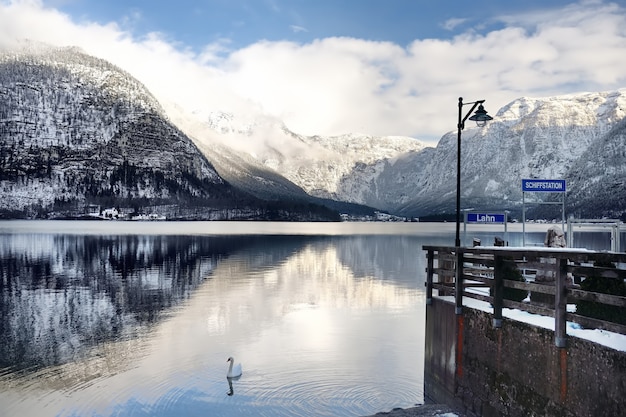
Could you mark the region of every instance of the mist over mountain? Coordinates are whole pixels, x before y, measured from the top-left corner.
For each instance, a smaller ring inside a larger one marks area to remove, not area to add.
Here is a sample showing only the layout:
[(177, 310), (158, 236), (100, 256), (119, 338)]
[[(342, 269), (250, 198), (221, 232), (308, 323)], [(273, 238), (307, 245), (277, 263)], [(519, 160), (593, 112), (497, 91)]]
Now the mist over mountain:
[[(282, 121), (260, 114), (235, 114), (210, 110), (187, 113), (173, 103), (159, 102), (141, 83), (117, 67), (72, 48), (56, 48), (27, 43), (21, 49), (0, 53), (0, 211), (2, 217), (69, 217), (84, 214), (89, 207), (119, 207), (137, 213), (157, 213), (173, 219), (333, 219), (337, 212), (372, 216), (374, 209), (411, 218), (455, 213), (457, 130), (445, 134), (434, 149), (411, 137), (378, 137), (353, 133), (333, 137), (301, 135), (290, 130)], [(493, 114), (494, 120), (480, 129), (467, 123), (462, 138), (462, 208), (509, 210), (517, 217), (521, 209), (523, 178), (567, 179), (566, 213), (588, 218), (625, 216), (626, 210), (626, 89), (544, 98), (519, 98)], [(553, 208), (534, 206), (529, 213), (545, 217), (558, 217)], [(526, 202), (557, 198), (551, 193), (527, 193)]]

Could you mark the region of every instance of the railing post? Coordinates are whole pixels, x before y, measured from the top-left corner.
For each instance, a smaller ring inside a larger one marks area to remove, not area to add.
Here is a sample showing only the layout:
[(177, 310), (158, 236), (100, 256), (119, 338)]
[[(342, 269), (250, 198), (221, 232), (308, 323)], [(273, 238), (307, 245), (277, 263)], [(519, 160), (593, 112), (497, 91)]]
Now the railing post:
[(493, 308), (494, 310), (493, 327), (498, 328), (502, 327), (502, 313), (504, 293), (503, 259), (502, 256), (494, 255), (494, 275)]
[(456, 307), (455, 311), (457, 315), (462, 314), (463, 308), (462, 309), (463, 301), (462, 303), (463, 293), (463, 250), (459, 247), (455, 247), (456, 255), (455, 280), (455, 295)]
[(556, 278), (555, 287), (555, 343), (557, 347), (566, 347), (567, 343), (566, 325), (567, 291), (567, 259), (563, 258), (557, 258)]
[(427, 264), (426, 295), (426, 304), (428, 305), (432, 304), (433, 281), (434, 269), (434, 252), (432, 249), (428, 249), (427, 254)]

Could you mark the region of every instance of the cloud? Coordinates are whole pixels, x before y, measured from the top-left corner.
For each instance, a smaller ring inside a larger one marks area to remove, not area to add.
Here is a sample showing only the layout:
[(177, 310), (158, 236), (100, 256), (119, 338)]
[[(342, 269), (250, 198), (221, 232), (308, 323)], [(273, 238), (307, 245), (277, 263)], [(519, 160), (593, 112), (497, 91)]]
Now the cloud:
[(228, 41), (223, 39), (198, 52), (170, 41), (157, 32), (136, 37), (116, 23), (104, 25), (75, 20), (34, 0), (9, 2), (0, 0), (0, 49), (16, 39), (27, 38), (59, 45), (76, 45), (123, 68), (138, 78), (161, 99), (173, 101), (200, 114), (215, 110), (249, 114), (260, 111), (280, 118), (294, 131), (305, 134), (339, 134), (350, 132), (383, 135), (407, 135), (434, 141), (456, 127), (457, 98), (462, 95), (468, 101), (486, 99), (485, 106), (493, 116), (500, 107), (521, 96), (548, 96), (583, 91), (610, 90), (626, 86), (626, 31), (626, 8), (615, 4), (598, 1), (583, 1), (561, 9), (495, 17), (500, 29), (482, 33), (472, 30), (447, 40), (417, 39), (406, 47), (391, 43), (339, 37), (320, 39), (307, 43), (261, 41), (238, 50), (230, 50)]
[(143, 19), (142, 11), (136, 8), (132, 8), (127, 14), (123, 16), (120, 23), (121, 27), (131, 30), (135, 27), (135, 25)]
[(290, 25), (290, 30), (291, 28), (292, 32), (297, 33), (303, 32), (307, 32), (309, 31), (305, 28), (301, 26), (295, 25)]
[(466, 22), (468, 20), (464, 18), (451, 18), (446, 21), (441, 25), (444, 29), (449, 30), (453, 30), (458, 26)]

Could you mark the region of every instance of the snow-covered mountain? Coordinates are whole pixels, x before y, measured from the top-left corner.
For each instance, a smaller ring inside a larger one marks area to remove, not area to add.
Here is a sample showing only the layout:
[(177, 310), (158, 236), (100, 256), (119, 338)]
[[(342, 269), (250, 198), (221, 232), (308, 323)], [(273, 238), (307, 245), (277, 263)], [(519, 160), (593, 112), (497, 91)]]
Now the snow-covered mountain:
[[(522, 178), (568, 179), (570, 196), (567, 200), (568, 212), (575, 207), (583, 217), (621, 216), (626, 210), (626, 201), (615, 193), (605, 202), (603, 210), (582, 204), (572, 198), (594, 200), (607, 182), (625, 181), (622, 166), (626, 165), (624, 154), (626, 143), (618, 133), (626, 115), (626, 88), (613, 92), (589, 93), (537, 99), (521, 98), (500, 109), (491, 122), (482, 128), (465, 129), (462, 136), (462, 205), (466, 208), (510, 209), (519, 213), (522, 198), (521, 183)], [(435, 211), (452, 211), (454, 206), (456, 186), (456, 131), (443, 136), (426, 165), (415, 187), (414, 199), (398, 210), (403, 213), (414, 215)], [(549, 193), (527, 193), (527, 201), (556, 197)], [(607, 170), (610, 164), (616, 167), (613, 171)], [(590, 165), (589, 160), (592, 156), (595, 161)], [(598, 186), (589, 187), (598, 181)]]
[[(456, 184), (456, 131), (445, 134), (434, 149), (416, 139), (403, 137), (375, 137), (356, 133), (330, 137), (298, 135), (278, 120), (261, 114), (236, 114), (212, 110), (190, 113), (171, 103), (157, 101), (135, 78), (108, 63), (71, 48), (30, 47), (0, 55), (0, 201), (0, 212), (28, 211), (31, 215), (88, 204), (112, 205), (185, 207), (185, 217), (210, 218), (205, 211), (237, 209), (254, 218), (267, 201), (284, 208), (320, 204), (341, 212), (371, 213), (373, 208), (411, 217), (454, 212)], [(462, 207), (469, 208), (521, 211), (521, 178), (568, 179), (567, 211), (581, 217), (617, 217), (626, 214), (626, 89), (615, 91), (542, 98), (520, 98), (500, 109), (490, 123), (480, 129), (467, 124), (462, 137)], [(554, 195), (527, 195), (527, 201)]]
[[(172, 103), (164, 103), (168, 116), (194, 143), (215, 168), (221, 177), (238, 189), (264, 200), (279, 201), (288, 203), (296, 201), (321, 205), (342, 213), (367, 216), (375, 214), (373, 208), (351, 200), (332, 199), (306, 191), (306, 181), (292, 182), (288, 172), (283, 170), (276, 161), (288, 160), (311, 152), (310, 148), (304, 144), (277, 119), (261, 115), (249, 115), (242, 117), (222, 112), (210, 112), (206, 115), (188, 114)], [(306, 164), (300, 166), (302, 173), (310, 167)], [(291, 177), (298, 181), (304, 177), (296, 175)]]
[(426, 144), (413, 138), (395, 136), (381, 137), (358, 134), (349, 134), (328, 137), (320, 136), (303, 136), (291, 131), (279, 121), (266, 118), (256, 121), (247, 120), (239, 124), (236, 115), (228, 114), (212, 113), (208, 119), (207, 126), (216, 132), (233, 147), (239, 150), (239, 155), (253, 159), (248, 163), (259, 163), (284, 177), (312, 196), (361, 204), (385, 210), (390, 201), (397, 201), (396, 195), (387, 194), (387, 187), (379, 187), (378, 178), (386, 167), (395, 164), (396, 159), (408, 153), (416, 153), (426, 149)]
[[(383, 137), (360, 134), (348, 134), (337, 136), (304, 136), (291, 131), (280, 120), (264, 115), (241, 115), (216, 111), (193, 115), (185, 114), (177, 106), (165, 104), (168, 114), (183, 131), (187, 133), (215, 166), (219, 173), (231, 183), (259, 197), (288, 198), (295, 193), (300, 198), (302, 193), (340, 211), (365, 214), (370, 206), (385, 211), (393, 211), (398, 205), (401, 198), (393, 191), (396, 187), (385, 183), (384, 171), (409, 154), (414, 154), (428, 149), (424, 143), (413, 138), (396, 136)], [(330, 202), (352, 203), (349, 206)], [(411, 175), (410, 172), (402, 172), (402, 176)]]
[[(143, 86), (127, 74), (104, 61), (88, 56), (73, 48), (34, 50), (28, 47), (13, 54), (0, 56), (0, 117), (2, 133), (1, 152), (3, 206), (20, 209), (33, 205), (33, 200), (46, 207), (58, 202), (71, 202), (90, 194), (104, 198), (118, 194), (126, 194), (135, 198), (169, 198), (174, 190), (165, 184), (183, 172), (194, 177), (192, 181), (182, 181), (190, 196), (201, 191), (193, 181), (206, 182), (225, 191), (227, 187), (209, 163), (197, 151), (191, 142), (174, 127), (161, 118), (162, 111), (158, 103)], [(100, 184), (97, 190), (89, 191), (94, 184)]]
[(20, 49), (0, 54), (0, 196), (0, 215), (6, 217), (77, 216), (95, 208), (117, 207), (139, 214), (146, 212), (177, 218), (205, 218), (209, 219), (240, 218), (303, 218), (293, 214), (304, 210), (304, 218), (330, 218), (326, 210), (292, 201), (289, 207), (260, 200), (225, 181), (192, 141), (170, 121), (158, 102), (141, 83), (122, 70), (104, 61), (87, 55), (75, 48), (54, 48), (26, 42)]
[[(522, 198), (521, 183), (522, 178), (567, 179), (568, 183), (567, 211), (582, 217), (618, 217), (626, 213), (624, 169), (626, 165), (624, 131), (626, 112), (626, 88), (617, 91), (578, 94), (544, 98), (521, 98), (506, 105), (495, 114), (494, 120), (482, 128), (472, 127), (468, 122), (462, 136), (462, 208), (510, 210), (519, 216)], [(248, 143), (250, 151), (240, 145), (240, 151), (285, 177), (311, 195), (362, 204), (409, 217), (418, 217), (432, 214), (455, 213), (457, 131), (446, 133), (435, 148), (426, 147), (422, 142), (411, 138), (393, 137), (374, 137), (354, 134), (335, 137), (301, 136), (275, 121), (273, 131), (266, 119), (258, 125), (249, 119), (239, 122), (233, 114), (218, 114), (210, 116), (205, 124), (225, 138), (238, 138), (239, 143)], [(530, 194), (526, 196), (528, 202), (560, 197), (550, 193)], [(556, 215), (542, 206), (529, 205), (528, 209), (547, 216)]]

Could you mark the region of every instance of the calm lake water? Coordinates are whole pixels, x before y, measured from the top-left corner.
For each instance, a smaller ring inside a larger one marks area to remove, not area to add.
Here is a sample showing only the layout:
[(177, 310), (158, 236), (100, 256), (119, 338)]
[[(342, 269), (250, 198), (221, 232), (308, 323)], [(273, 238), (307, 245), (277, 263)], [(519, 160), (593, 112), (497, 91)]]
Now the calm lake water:
[[(426, 263), (422, 245), (453, 245), (455, 224), (385, 223), (129, 222), (0, 221), (0, 415), (5, 416), (360, 416), (423, 403), (424, 285)], [(243, 364), (243, 377), (230, 382), (226, 377), (228, 356)], [(500, 227), (472, 233), (488, 245), (502, 232)], [(526, 233), (526, 243), (541, 244), (548, 225)], [(521, 233), (513, 231), (507, 236), (512, 246), (521, 245)]]

